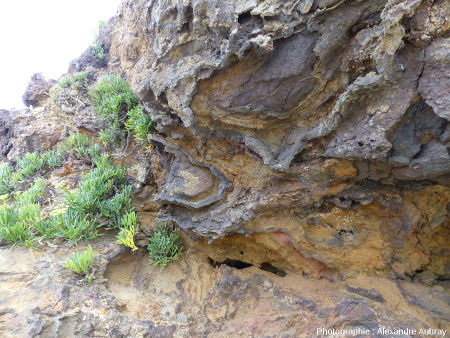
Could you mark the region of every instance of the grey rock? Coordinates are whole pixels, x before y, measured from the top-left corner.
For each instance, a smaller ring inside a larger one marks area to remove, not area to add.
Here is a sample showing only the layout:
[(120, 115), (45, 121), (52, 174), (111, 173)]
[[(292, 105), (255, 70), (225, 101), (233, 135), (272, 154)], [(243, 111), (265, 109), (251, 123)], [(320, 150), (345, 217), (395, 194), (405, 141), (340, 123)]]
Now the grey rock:
[(169, 202), (193, 208), (201, 208), (209, 205), (222, 199), (225, 195), (226, 190), (230, 187), (230, 183), (216, 168), (209, 164), (203, 164), (196, 161), (186, 152), (174, 145), (172, 145), (157, 136), (151, 138), (162, 143), (166, 146), (166, 150), (175, 154), (175, 158), (173, 162), (164, 186), (160, 190), (155, 199), (165, 203)]
[(338, 327), (345, 323), (346, 326), (354, 327), (356, 326), (371, 327), (376, 325), (376, 321), (375, 312), (370, 306), (366, 300), (354, 298), (348, 298), (339, 303), (334, 310), (335, 316), (332, 323), (332, 327)]
[(380, 292), (373, 288), (371, 289), (367, 289), (356, 287), (347, 286), (347, 291), (357, 294), (369, 299), (379, 302), (385, 302), (384, 298), (383, 297), (380, 293)]
[(27, 87), (25, 92), (22, 97), (24, 104), (28, 107), (32, 106), (35, 107), (41, 103), (48, 98), (50, 88), (57, 82), (53, 80), (47, 81), (44, 76), (40, 73), (36, 73), (32, 75), (31, 80)]
[(434, 140), (424, 146), (418, 157), (411, 161), (408, 167), (394, 169), (393, 174), (396, 178), (403, 179), (417, 180), (420, 179), (430, 179), (447, 174), (450, 170), (450, 156), (446, 147), (440, 142)]
[(390, 161), (399, 164), (407, 165), (412, 161), (413, 157), (417, 155), (423, 146), (434, 139), (438, 139), (447, 125), (447, 121), (434, 113), (430, 106), (429, 106), (421, 100), (416, 104), (412, 105), (406, 112), (390, 140), (392, 144), (392, 151)]
[(436, 114), (450, 121), (450, 98), (448, 94), (448, 89), (450, 86), (450, 56), (449, 52), (450, 46), (450, 38), (441, 38), (434, 40), (426, 50), (425, 55), (425, 67), (419, 83), (419, 91), (424, 97), (427, 103), (432, 107)]
[(6, 110), (0, 110), (0, 158), (6, 159), (9, 152), (13, 146), (10, 139), (12, 138), (14, 134), (13, 129), (14, 131), (14, 121), (12, 117), (13, 112)]

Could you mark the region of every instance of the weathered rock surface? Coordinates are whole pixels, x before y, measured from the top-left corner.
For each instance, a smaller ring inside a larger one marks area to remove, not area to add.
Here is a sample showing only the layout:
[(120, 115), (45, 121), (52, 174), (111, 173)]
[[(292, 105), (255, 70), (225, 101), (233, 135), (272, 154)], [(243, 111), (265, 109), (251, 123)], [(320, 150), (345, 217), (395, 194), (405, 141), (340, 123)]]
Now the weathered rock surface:
[[(448, 243), (439, 250), (439, 264), (435, 264), (434, 244), (417, 239), (431, 232), (431, 238), (448, 236), (448, 204), (450, 179), (448, 82), (450, 65), (448, 57), (449, 5), (446, 1), (256, 1), (206, 1), (186, 2), (165, 0), (149, 1), (126, 1), (112, 30), (110, 46), (110, 67), (119, 67), (128, 78), (148, 111), (158, 122), (158, 130), (164, 135), (151, 138), (169, 154), (167, 174), (161, 177), (157, 197), (164, 206), (159, 215), (160, 219), (173, 221), (183, 228), (213, 239), (233, 234), (281, 233), (301, 257), (319, 262), (322, 270), (347, 275), (363, 270), (415, 275), (414, 271), (431, 269), (440, 276), (448, 276)], [(411, 256), (411, 250), (420, 254)]]
[[(108, 57), (103, 61), (94, 60), (89, 50), (71, 64), (70, 72), (89, 70), (94, 78), (104, 72), (120, 72), (128, 79), (148, 114), (156, 120), (158, 132), (150, 136), (153, 151), (149, 152), (129, 143), (116, 150), (115, 159), (126, 166), (135, 190), (134, 201), (146, 235), (155, 219), (172, 221), (184, 230), (186, 250), (182, 260), (169, 266), (162, 274), (148, 264), (143, 252), (128, 254), (106, 239), (94, 244), (98, 256), (96, 279), (92, 287), (81, 286), (58, 266), (70, 250), (63, 248), (38, 252), (0, 248), (0, 258), (15, 264), (0, 264), (0, 336), (112, 336), (311, 337), (318, 328), (368, 328), (376, 331), (380, 327), (449, 329), (450, 219), (450, 116), (449, 1), (440, 0), (345, 1), (327, 0), (263, 0), (227, 1), (127, 0), (116, 17), (104, 27), (100, 38)], [(55, 102), (39, 101), (39, 108), (20, 112), (0, 111), (0, 152), (8, 160), (27, 151), (49, 148), (69, 130), (76, 128), (94, 137), (101, 128), (86, 98), (69, 93)]]
[(30, 106), (36, 107), (42, 103), (48, 98), (50, 89), (56, 82), (53, 80), (47, 81), (44, 76), (40, 73), (36, 73), (31, 77), (31, 81), (27, 87), (25, 92), (22, 97), (24, 104), (29, 107)]
[[(54, 248), (43, 252), (22, 248), (18, 249), (0, 248), (0, 336), (5, 337), (190, 337), (281, 337), (312, 337), (321, 328), (336, 329), (365, 328), (376, 334), (381, 327), (402, 327), (417, 330), (428, 327), (448, 329), (449, 309), (445, 282), (440, 282), (431, 288), (404, 281), (395, 282), (385, 277), (362, 274), (345, 282), (318, 280), (290, 273), (282, 277), (257, 264), (238, 270), (224, 264), (211, 266), (212, 257), (217, 259), (225, 252), (204, 242), (193, 246), (186, 237), (186, 244), (190, 247), (181, 260), (168, 266), (162, 274), (158, 267), (150, 266), (144, 249), (132, 255), (113, 242), (113, 238), (108, 235), (92, 244), (96, 254), (95, 265), (96, 280), (90, 285), (83, 285), (78, 278), (59, 265), (75, 249), (64, 247)], [(240, 255), (252, 260), (252, 252)]]
[(6, 159), (8, 154), (12, 147), (10, 141), (13, 135), (13, 128), (14, 124), (12, 116), (10, 111), (1, 109), (0, 112), (0, 128), (1, 132), (0, 143), (0, 155), (2, 159)]

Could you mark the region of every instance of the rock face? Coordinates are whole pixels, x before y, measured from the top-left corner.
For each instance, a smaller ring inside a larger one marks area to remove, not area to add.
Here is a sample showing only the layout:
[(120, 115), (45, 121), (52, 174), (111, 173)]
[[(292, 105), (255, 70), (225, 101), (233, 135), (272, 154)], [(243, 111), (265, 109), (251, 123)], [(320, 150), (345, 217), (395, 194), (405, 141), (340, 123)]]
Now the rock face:
[(47, 81), (44, 76), (40, 73), (36, 73), (31, 77), (31, 81), (27, 87), (25, 92), (22, 97), (24, 104), (29, 107), (30, 106), (36, 107), (48, 98), (50, 89), (55, 83), (55, 81)]
[(13, 134), (13, 128), (14, 124), (12, 119), (11, 112), (7, 110), (0, 110), (0, 128), (1, 132), (0, 143), (0, 155), (2, 159), (6, 159), (8, 154), (12, 147), (10, 140)]
[[(118, 248), (111, 238), (92, 244), (98, 255), (96, 280), (91, 288), (81, 287), (59, 267), (67, 248), (49, 249), (33, 254), (24, 272), (16, 269), (31, 253), (0, 248), (0, 263), (9, 256), (21, 261), (0, 270), (0, 336), (116, 336), (311, 337), (320, 329), (366, 328), (376, 335), (381, 327), (449, 329), (450, 210), (450, 39), (450, 1), (441, 0), (342, 1), (332, 0), (127, 0), (103, 29), (99, 40), (107, 54), (105, 60), (95, 60), (89, 50), (70, 65), (70, 72), (88, 71), (93, 79), (104, 73), (121, 73), (133, 87), (146, 111), (157, 123), (157, 132), (149, 136), (152, 150), (127, 145), (114, 153), (116, 162), (126, 165), (135, 190), (134, 200), (145, 235), (155, 219), (172, 222), (182, 228), (186, 248), (182, 259), (160, 274), (147, 263), (142, 249), (134, 256)], [(96, 121), (86, 93), (68, 92), (54, 101), (41, 99), (40, 85), (32, 84), (25, 99), (36, 108), (17, 112), (0, 111), (0, 153), (7, 161), (24, 152), (48, 149), (73, 128), (97, 136), (102, 124)], [(56, 278), (42, 281), (36, 269)], [(37, 303), (32, 310), (25, 304)]]
[[(271, 246), (289, 245), (299, 258), (291, 268), (349, 275), (362, 270), (394, 273), (400, 276), (426, 271), (441, 277), (448, 276), (448, 240), (436, 245), (434, 239), (448, 236), (448, 205), (450, 176), (448, 83), (450, 66), (448, 31), (450, 6), (447, 1), (255, 1), (135, 1), (125, 2), (112, 31), (110, 45), (110, 64), (125, 73), (147, 110), (157, 121), (162, 136), (152, 137), (169, 154), (167, 175), (162, 177), (157, 197), (164, 206), (159, 216), (199, 235), (214, 239), (233, 234), (283, 234), (272, 236)], [(306, 260), (317, 263), (307, 268)]]
[[(74, 249), (63, 247), (40, 251), (22, 248), (16, 249), (0, 248), (0, 336), (5, 337), (251, 337), (313, 337), (320, 328), (367, 329), (375, 336), (381, 336), (380, 331), (383, 327), (419, 329), (428, 326), (444, 330), (449, 315), (447, 295), (443, 286), (437, 285), (431, 288), (405, 281), (392, 281), (385, 277), (360, 275), (345, 282), (312, 279), (289, 273), (283, 277), (254, 266), (236, 270), (224, 264), (211, 266), (212, 256), (220, 254), (216, 247), (203, 243), (196, 243), (183, 255), (183, 259), (169, 265), (162, 274), (158, 267), (149, 265), (147, 255), (142, 251), (133, 255), (114, 243), (110, 235), (92, 243), (96, 254), (95, 265), (96, 280), (88, 286), (83, 286), (71, 272), (63, 269), (60, 264)], [(189, 239), (185, 239), (190, 247)]]

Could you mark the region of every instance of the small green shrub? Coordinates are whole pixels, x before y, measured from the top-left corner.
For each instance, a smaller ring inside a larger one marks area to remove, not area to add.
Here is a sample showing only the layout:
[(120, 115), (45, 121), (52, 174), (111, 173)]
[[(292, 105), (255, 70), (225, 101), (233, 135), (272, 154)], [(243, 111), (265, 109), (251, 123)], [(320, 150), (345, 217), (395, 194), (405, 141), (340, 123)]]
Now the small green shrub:
[(125, 132), (120, 128), (120, 124), (113, 124), (115, 125), (111, 125), (106, 129), (101, 131), (100, 134), (100, 140), (105, 144), (112, 144), (117, 142), (118, 141), (123, 139), (125, 135)]
[(136, 97), (130, 88), (127, 82), (118, 75), (105, 75), (97, 81), (91, 92), (91, 96), (96, 106), (96, 111), (102, 116), (109, 118), (114, 118), (119, 116), (121, 112), (124, 112), (136, 106), (138, 102)]
[(12, 177), (13, 171), (11, 167), (10, 167), (8, 163), (1, 163), (0, 166), (0, 195), (3, 195), (9, 193), (12, 189)]
[[(86, 182), (82, 188), (82, 189), (86, 189), (86, 186), (89, 185), (89, 191), (82, 190), (75, 192), (71, 192), (66, 195), (66, 200), (71, 209), (82, 215), (87, 215), (95, 212), (98, 206), (101, 195), (108, 191), (112, 186), (107, 187), (100, 184), (96, 184), (94, 181), (91, 188), (91, 185), (89, 181), (87, 185)], [(96, 192), (96, 188), (102, 189)]]
[[(26, 155), (17, 161), (17, 169), (15, 173), (8, 164), (0, 164), (0, 194), (0, 225), (0, 238), (14, 245), (32, 245), (40, 238), (60, 238), (70, 241), (75, 242), (85, 239), (92, 239), (101, 235), (100, 228), (104, 226), (108, 228), (115, 228), (119, 230), (118, 241), (135, 250), (134, 239), (137, 224), (136, 215), (132, 209), (131, 202), (131, 186), (126, 184), (125, 173), (125, 168), (113, 164), (109, 155), (100, 155), (101, 151), (100, 146), (84, 135), (75, 133), (59, 144), (56, 148), (41, 155), (37, 152)], [(73, 156), (89, 163), (94, 167), (83, 176), (80, 183), (76, 189), (70, 190), (66, 187), (56, 187), (66, 192), (64, 203), (57, 206), (54, 210), (44, 217), (41, 213), (41, 207), (38, 202), (45, 192), (46, 183), (44, 179), (38, 179), (26, 190), (13, 193), (14, 187), (23, 187), (26, 183), (25, 178), (34, 174), (38, 171), (42, 173), (51, 168), (62, 165), (66, 156)]]
[(130, 212), (132, 208), (131, 205), (131, 185), (125, 185), (120, 187), (119, 191), (114, 195), (108, 199), (104, 200), (99, 203), (99, 208), (101, 216), (102, 217), (110, 220), (111, 222), (110, 226), (114, 228), (122, 228), (121, 219), (121, 215)]
[(78, 133), (73, 133), (57, 147), (57, 150), (61, 153), (67, 152), (70, 151), (74, 151), (76, 152), (84, 149), (87, 148), (93, 144), (93, 142), (86, 136), (82, 134)]
[(140, 143), (144, 143), (148, 141), (148, 135), (154, 123), (151, 117), (143, 112), (142, 107), (139, 105), (128, 111), (128, 119), (125, 123), (126, 128), (132, 133), (136, 140)]
[(87, 160), (92, 161), (100, 156), (101, 149), (100, 149), (99, 145), (95, 144), (91, 139), (84, 135), (79, 133), (75, 133), (70, 136), (63, 142), (59, 144), (55, 152), (61, 156), (67, 153), (71, 153), (77, 158), (83, 160)]
[(156, 226), (156, 230), (149, 238), (150, 242), (147, 248), (149, 252), (150, 259), (150, 263), (157, 265), (162, 269), (169, 263), (176, 260), (181, 256), (182, 250), (182, 241), (178, 233), (174, 231), (169, 229), (165, 223), (158, 223)]
[(87, 156), (93, 161), (94, 161), (100, 157), (101, 150), (99, 145), (97, 144), (92, 144), (87, 150)]
[(62, 265), (63, 267), (76, 273), (76, 274), (83, 275), (87, 276), (88, 274), (94, 259), (94, 250), (90, 247), (83, 252), (76, 252), (71, 255)]
[(44, 179), (37, 179), (34, 183), (28, 190), (21, 192), (18, 193), (15, 198), (17, 205), (22, 206), (24, 206), (30, 204), (36, 203), (40, 196), (42, 196), (45, 192), (45, 187), (46, 183)]
[(105, 58), (105, 52), (103, 47), (100, 42), (99, 38), (100, 32), (103, 27), (106, 24), (102, 21), (100, 21), (98, 27), (98, 31), (95, 36), (94, 40), (91, 45), (91, 51), (93, 56), (101, 60)]
[(100, 40), (96, 40), (92, 43), (91, 47), (92, 55), (101, 60), (105, 58), (105, 52), (103, 47), (99, 41)]
[(87, 71), (83, 71), (85, 72), (78, 72), (73, 74), (72, 77), (74, 81), (82, 81), (87, 79), (89, 75), (89, 72)]
[(52, 216), (34, 225), (37, 232), (45, 238), (60, 238), (72, 242), (77, 242), (86, 239), (93, 239), (98, 237), (101, 235), (99, 229), (101, 225), (97, 223), (95, 219), (91, 219), (86, 215), (82, 215), (73, 211), (69, 209), (62, 214)]
[(43, 154), (42, 156), (46, 164), (50, 167), (58, 167), (62, 165), (63, 163), (63, 161), (62, 154), (58, 153), (59, 152), (55, 150), (51, 150)]
[(35, 239), (33, 235), (33, 227), (41, 221), (41, 208), (39, 204), (35, 204), (39, 198), (45, 191), (45, 180), (39, 178), (28, 190), (18, 193), (15, 197), (15, 205), (0, 205), (0, 238), (14, 245), (21, 245), (32, 246)]
[(121, 121), (124, 117), (129, 109), (131, 109), (137, 105), (137, 98), (131, 90), (127, 82), (117, 75), (106, 75), (97, 81), (90, 93), (92, 99), (94, 103), (95, 109), (100, 116), (104, 119), (107, 128), (101, 132), (101, 138), (104, 143), (110, 143), (112, 144), (122, 139), (125, 133), (121, 129)]
[[(64, 214), (66, 213), (68, 209), (67, 205), (63, 204), (61, 205), (59, 205), (55, 206), (49, 214), (50, 217), (63, 215)], [(61, 190), (68, 192), (68, 190), (66, 186), (60, 184)]]
[(77, 88), (86, 88), (88, 87), (88, 83), (87, 81), (89, 74), (90, 73), (86, 71), (84, 72), (78, 72), (73, 74), (72, 77), (72, 84)]
[(132, 133), (138, 142), (146, 142), (148, 135), (153, 124), (153, 120), (143, 112), (142, 107), (138, 105), (138, 100), (126, 81), (119, 76), (115, 75), (107, 75), (99, 79), (91, 91), (90, 94), (97, 112), (105, 121), (106, 127), (100, 134), (100, 139), (107, 144), (112, 144), (124, 138), (125, 134), (123, 126)]
[[(131, 192), (130, 188), (124, 187), (125, 177), (125, 168), (114, 166), (107, 155), (103, 155), (94, 161), (97, 167), (91, 170), (83, 176), (82, 181), (76, 190), (68, 193), (65, 198), (67, 209), (65, 213), (50, 217), (46, 220), (39, 223), (36, 228), (39, 233), (45, 237), (52, 238), (63, 238), (69, 241), (78, 241), (82, 239), (90, 239), (100, 236), (99, 229), (101, 225), (99, 222), (99, 216), (111, 216), (104, 214), (105, 206), (108, 201), (113, 204), (109, 207), (120, 206), (114, 213), (118, 213), (131, 203), (129, 196)], [(107, 221), (108, 219), (112, 217), (105, 217)], [(78, 142), (82, 139), (78, 138)], [(124, 201), (127, 197), (128, 201)]]
[(26, 205), (15, 207), (0, 205), (0, 237), (7, 242), (13, 244), (14, 246), (21, 245), (32, 246), (34, 239), (32, 231), (32, 227), (41, 220), (41, 210), (39, 205), (35, 204), (26, 204)]
[(13, 244), (13, 246), (32, 246), (33, 239), (33, 235), (30, 226), (25, 222), (15, 222), (10, 224), (7, 226), (0, 226), (0, 238), (1, 238), (8, 243)]
[(121, 228), (117, 236), (116, 242), (130, 248), (134, 251), (138, 249), (134, 242), (134, 238), (136, 230), (137, 222), (137, 217), (135, 212), (131, 211), (123, 215), (120, 222)]
[[(13, 190), (13, 186), (25, 181), (26, 178), (32, 176), (37, 173), (45, 173), (50, 168), (60, 167), (63, 163), (65, 154), (73, 150), (69, 147), (73, 144), (77, 145), (85, 151), (84, 145), (79, 145), (81, 143), (79, 134), (74, 134), (60, 144), (54, 150), (50, 150), (42, 154), (35, 152), (25, 154), (23, 157), (16, 160), (16, 169), (15, 173), (7, 163), (0, 164), (0, 195), (8, 193)], [(94, 153), (98, 155), (100, 151), (97, 145), (93, 144), (93, 142), (86, 138), (90, 147), (86, 150), (90, 153)], [(76, 153), (77, 148), (72, 151)]]
[(66, 197), (67, 202), (71, 208), (81, 214), (92, 214), (97, 211), (100, 207), (102, 200), (106, 198), (112, 190), (115, 181), (107, 179), (104, 175), (98, 173), (99, 177), (95, 176), (99, 171), (94, 169), (95, 173), (89, 173), (79, 187), (77, 192), (73, 193), (69, 193)]
[(66, 88), (70, 87), (72, 83), (72, 78), (71, 80), (70, 76), (64, 76), (58, 80), (57, 86), (59, 86), (61, 88)]
[(12, 244), (15, 246), (23, 245), (28, 247), (31, 242), (33, 237), (28, 224), (24, 222), (17, 222), (13, 223), (6, 227), (0, 227), (0, 238), (1, 238), (8, 243)]
[(59, 79), (58, 83), (56, 84), (56, 88), (53, 90), (57, 91), (61, 89), (62, 88), (69, 88), (73, 86), (74, 87), (78, 89), (83, 88), (87, 88), (88, 84), (87, 81), (88, 75), (89, 77), (89, 72), (76, 72), (78, 73), (74, 73), (71, 75), (69, 74)]
[(24, 176), (24, 177), (33, 175), (36, 171), (40, 170), (45, 164), (45, 160), (38, 152), (34, 152), (32, 153), (28, 153), (22, 158), (17, 161), (18, 168), (17, 173), (22, 176)]

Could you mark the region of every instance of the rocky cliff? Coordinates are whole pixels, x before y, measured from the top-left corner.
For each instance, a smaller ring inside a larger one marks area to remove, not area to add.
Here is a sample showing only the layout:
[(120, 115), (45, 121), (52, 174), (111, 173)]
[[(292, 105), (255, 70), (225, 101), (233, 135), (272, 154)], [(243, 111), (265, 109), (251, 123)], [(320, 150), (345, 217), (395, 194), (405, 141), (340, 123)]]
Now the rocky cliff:
[(435, 251), (436, 238), (448, 239), (446, 229), (450, 159), (448, 152), (450, 103), (448, 99), (449, 77), (448, 3), (444, 1), (306, 1), (200, 1), (189, 4), (175, 1), (133, 1), (125, 5), (111, 33), (110, 64), (115, 65), (125, 74), (148, 111), (157, 121), (160, 134), (152, 137), (167, 155), (167, 173), (161, 180), (156, 197), (163, 205), (159, 218), (176, 222), (180, 227), (211, 239), (240, 234), (254, 239), (272, 237), (268, 242), (290, 248), (287, 257), (298, 256), (294, 269), (316, 273), (330, 272), (344, 274), (364, 270), (392, 272), (398, 275), (412, 274), (423, 269), (443, 276), (446, 264), (439, 249)]
[[(161, 274), (147, 266), (142, 254), (132, 255), (105, 240), (96, 244), (103, 257), (97, 289), (87, 289), (69, 283), (55, 266), (65, 249), (33, 255), (32, 261), (48, 273), (59, 275), (44, 291), (56, 296), (59, 308), (43, 315), (42, 308), (55, 306), (47, 299), (38, 300), (39, 310), (27, 312), (19, 305), (0, 313), (0, 323), (24, 322), (23, 334), (47, 336), (236, 336), (310, 337), (320, 328), (368, 328), (376, 333), (379, 327), (449, 329), (450, 222), (449, 218), (450, 176), (450, 2), (443, 0), (384, 0), (362, 1), (330, 0), (255, 0), (227, 1), (125, 0), (118, 14), (101, 30), (100, 41), (107, 54), (102, 62), (92, 57), (89, 50), (70, 64), (70, 73), (88, 71), (92, 81), (103, 73), (120, 73), (127, 79), (146, 111), (156, 123), (156, 130), (150, 136), (151, 152), (135, 143), (116, 150), (118, 161), (129, 166), (129, 177), (134, 183), (134, 199), (144, 231), (156, 219), (174, 223), (184, 231), (186, 254)], [(86, 95), (72, 94), (49, 99), (44, 95), (53, 84), (35, 75), (23, 99), (34, 108), (30, 111), (2, 112), (0, 148), (2, 157), (11, 160), (20, 152), (48, 149), (75, 128), (95, 138), (101, 129)], [(33, 291), (10, 291), (22, 282), (33, 288), (42, 282), (29, 271), (17, 280), (7, 276), (3, 282), (8, 297), (34, 297)], [(6, 276), (19, 275), (17, 264), (4, 270)], [(0, 257), (15, 254), (3, 248)]]

